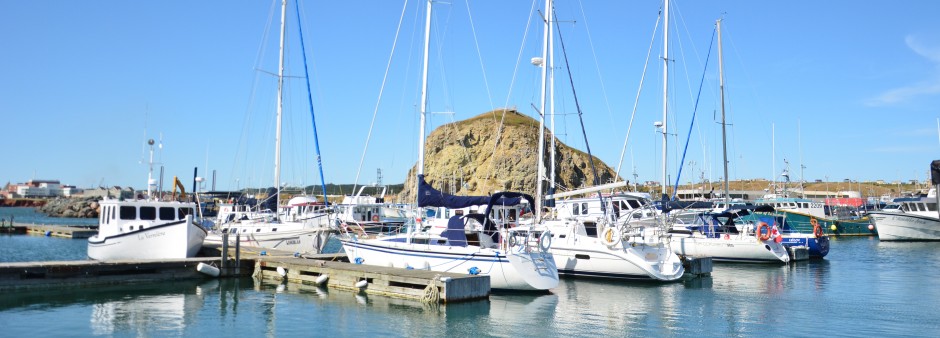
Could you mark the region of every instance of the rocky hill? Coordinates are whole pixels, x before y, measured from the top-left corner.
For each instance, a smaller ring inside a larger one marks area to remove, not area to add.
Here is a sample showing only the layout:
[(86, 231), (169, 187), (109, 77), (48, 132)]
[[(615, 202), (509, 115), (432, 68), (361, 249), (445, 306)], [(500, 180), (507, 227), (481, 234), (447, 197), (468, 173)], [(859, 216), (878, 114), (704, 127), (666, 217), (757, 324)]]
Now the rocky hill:
[[(495, 110), (466, 120), (444, 125), (433, 131), (425, 141), (425, 171), (426, 181), (439, 190), (456, 195), (485, 195), (498, 191), (517, 191), (534, 194), (536, 187), (538, 144), (539, 129), (537, 120), (513, 110)], [(594, 179), (587, 154), (567, 146), (556, 139), (555, 163), (557, 192), (561, 192), (593, 185)], [(415, 171), (414, 167), (409, 171), (403, 190), (399, 196), (399, 201), (414, 201)], [(601, 183), (607, 183), (615, 177), (614, 171), (594, 156), (594, 162)], [(552, 137), (546, 128), (545, 138), (546, 164), (548, 163), (549, 137)]]

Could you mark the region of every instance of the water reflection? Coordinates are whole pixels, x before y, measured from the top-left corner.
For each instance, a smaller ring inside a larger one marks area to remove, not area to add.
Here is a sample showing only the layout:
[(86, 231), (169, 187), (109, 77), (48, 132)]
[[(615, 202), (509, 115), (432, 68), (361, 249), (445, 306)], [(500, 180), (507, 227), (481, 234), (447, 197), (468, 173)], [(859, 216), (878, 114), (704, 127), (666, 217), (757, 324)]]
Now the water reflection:
[(641, 284), (582, 279), (565, 279), (548, 294), (493, 294), (487, 300), (445, 304), (434, 304), (300, 284), (255, 281), (249, 278), (138, 284), (8, 292), (0, 293), (0, 323), (16, 323), (4, 327), (4, 336), (112, 335), (117, 336), (405, 336), (409, 337), (468, 336), (782, 336), (848, 335), (855, 336), (929, 336), (940, 329), (940, 315), (933, 309), (940, 298), (940, 289), (929, 286), (940, 274), (940, 243), (881, 243), (867, 239), (839, 239), (826, 259), (796, 262), (785, 266), (715, 264), (712, 276), (665, 284)]

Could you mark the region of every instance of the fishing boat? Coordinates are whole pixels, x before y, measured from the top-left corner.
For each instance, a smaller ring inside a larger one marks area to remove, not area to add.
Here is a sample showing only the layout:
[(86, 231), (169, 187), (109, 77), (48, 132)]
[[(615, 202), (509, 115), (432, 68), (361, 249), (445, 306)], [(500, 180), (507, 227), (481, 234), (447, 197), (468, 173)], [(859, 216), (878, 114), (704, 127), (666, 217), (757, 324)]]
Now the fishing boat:
[(893, 202), (900, 206), (896, 211), (875, 211), (869, 212), (872, 222), (878, 230), (879, 241), (940, 241), (940, 213), (937, 209), (938, 202), (937, 189), (932, 187), (926, 196), (906, 198), (897, 198)]
[[(804, 198), (791, 197), (785, 186), (782, 194), (770, 194), (754, 201), (754, 204), (772, 207), (776, 214), (784, 216), (790, 225), (792, 231), (808, 234), (814, 234), (821, 229), (824, 233), (840, 236), (867, 236), (878, 235), (876, 230), (868, 216), (860, 217), (856, 215), (848, 215), (833, 212), (836, 208), (829, 207), (827, 213), (827, 206), (823, 203)], [(787, 175), (785, 170), (783, 175)]]
[(363, 185), (355, 195), (344, 196), (343, 201), (336, 206), (336, 216), (340, 226), (348, 230), (364, 234), (389, 233), (398, 232), (407, 220), (404, 210), (397, 206), (385, 202), (386, 187), (383, 187), (378, 196), (364, 195), (363, 190), (368, 187)]
[(552, 233), (541, 228), (510, 223), (507, 219), (494, 219), (494, 206), (517, 208), (517, 216), (524, 209), (522, 201), (527, 200), (529, 206), (535, 205), (532, 196), (511, 192), (502, 192), (487, 196), (455, 196), (443, 193), (425, 182), (424, 171), (424, 150), (427, 107), (427, 73), (432, 2), (426, 2), (426, 15), (420, 124), (419, 132), (417, 174), (417, 207), (460, 209), (472, 206), (487, 205), (483, 213), (478, 213), (450, 216), (446, 230), (440, 233), (431, 230), (431, 226), (423, 226), (420, 214), (409, 221), (400, 233), (389, 235), (360, 236), (349, 231), (339, 238), (350, 261), (360, 264), (418, 269), (489, 276), (491, 289), (539, 291), (548, 290), (558, 285), (559, 279), (552, 254), (548, 252), (552, 241)]
[[(120, 199), (108, 198), (99, 202), (100, 207), (98, 233), (88, 239), (88, 257), (95, 260), (158, 259), (173, 259), (194, 257), (202, 247), (207, 231), (196, 220), (196, 203), (189, 201), (163, 201), (155, 197), (153, 189), (156, 181), (152, 178), (153, 168), (153, 139), (147, 141), (150, 146), (150, 170), (148, 176), (148, 191), (145, 199)], [(185, 191), (179, 198), (185, 199)], [(182, 186), (178, 180), (174, 180), (177, 185)]]
[[(225, 213), (220, 212), (220, 218), (216, 228), (206, 238), (206, 244), (221, 245), (225, 237), (230, 241), (238, 240), (241, 244), (253, 247), (275, 249), (299, 255), (322, 252), (334, 228), (334, 224), (324, 191), (323, 201), (318, 201), (310, 196), (295, 196), (284, 206), (280, 205), (281, 191), (280, 176), (282, 115), (283, 111), (284, 43), (286, 33), (287, 9), (287, 0), (282, 0), (281, 7), (280, 44), (277, 99), (276, 108), (277, 116), (275, 146), (275, 186), (266, 197), (273, 202), (275, 210), (265, 209), (250, 209), (232, 204), (230, 210), (226, 204)], [(322, 169), (322, 165), (320, 169), (321, 183), (324, 187)], [(314, 120), (314, 134), (316, 134), (315, 118)], [(302, 30), (299, 38), (303, 41)]]

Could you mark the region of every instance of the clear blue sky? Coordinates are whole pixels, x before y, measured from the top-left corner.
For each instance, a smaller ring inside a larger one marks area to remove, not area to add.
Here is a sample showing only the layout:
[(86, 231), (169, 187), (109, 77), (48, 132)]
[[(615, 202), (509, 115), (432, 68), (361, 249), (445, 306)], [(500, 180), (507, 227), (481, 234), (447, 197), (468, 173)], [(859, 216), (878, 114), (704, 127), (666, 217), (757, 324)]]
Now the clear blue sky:
[[(119, 185), (145, 189), (144, 141), (162, 137), (163, 150), (156, 155), (170, 180), (175, 174), (187, 183), (198, 165), (201, 174), (216, 170), (218, 189), (273, 184), (274, 95), (277, 55), (277, 10), (274, 1), (0, 1), (0, 117), (3, 139), (0, 179), (16, 183), (32, 179), (57, 179), (76, 186)], [(721, 177), (716, 52), (704, 70), (715, 20), (723, 16), (727, 108), (730, 124), (729, 153), (732, 179), (771, 178), (782, 172), (785, 158), (795, 181), (803, 163), (805, 179), (904, 180), (925, 178), (929, 161), (940, 158), (937, 121), (940, 111), (940, 1), (789, 1), (676, 1), (672, 3), (670, 105), (669, 170), (673, 179), (691, 119), (692, 101), (704, 72), (703, 90), (682, 181), (687, 182), (690, 168), (714, 181)], [(302, 1), (301, 11), (326, 182), (353, 183), (368, 184), (376, 181), (376, 169), (382, 169), (385, 183), (400, 183), (416, 160), (421, 45), (423, 37), (423, 1)], [(538, 69), (528, 61), (541, 53), (542, 27), (531, 10), (545, 5), (528, 1), (453, 1), (436, 4), (432, 35), (430, 111), (456, 114), (431, 116), (429, 130), (455, 119), (467, 118), (507, 105), (534, 116), (533, 104), (538, 105)], [(618, 162), (661, 1), (557, 1), (556, 8), (592, 152), (613, 167)], [(319, 183), (314, 150), (293, 4), (289, 5), (289, 29), (282, 181), (292, 185)], [(634, 166), (640, 181), (660, 180), (660, 138), (654, 135), (653, 122), (662, 119), (662, 41), (657, 35), (621, 175), (632, 179)], [(561, 68), (556, 75), (556, 132), (565, 143), (585, 150), (566, 72)], [(364, 163), (359, 170), (372, 118), (377, 113)], [(404, 7), (404, 17), (394, 54), (392, 48)], [(379, 95), (390, 56), (391, 65), (380, 102)]]

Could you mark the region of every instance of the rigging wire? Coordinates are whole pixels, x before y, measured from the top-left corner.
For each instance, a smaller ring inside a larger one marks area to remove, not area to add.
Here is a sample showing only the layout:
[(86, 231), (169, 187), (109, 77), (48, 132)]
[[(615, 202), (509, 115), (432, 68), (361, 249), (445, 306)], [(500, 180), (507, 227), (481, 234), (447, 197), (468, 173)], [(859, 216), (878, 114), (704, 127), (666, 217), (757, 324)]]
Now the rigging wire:
[(655, 43), (655, 39), (662, 16), (662, 10), (661, 8), (655, 24), (647, 54), (646, 61), (642, 73), (631, 115), (624, 143), (621, 152), (620, 159), (616, 168), (617, 176), (615, 180), (620, 177), (620, 171), (622, 166), (625, 153), (638, 107), (640, 96), (651, 56), (651, 52)]
[(714, 42), (715, 34), (715, 30), (713, 30), (712, 38), (710, 43), (708, 55), (706, 57), (706, 67), (703, 72), (699, 87), (698, 93), (696, 97), (691, 121), (684, 148), (682, 155), (682, 159), (678, 167), (678, 171), (676, 177), (676, 182), (673, 189), (672, 199), (674, 200), (676, 196), (679, 182), (680, 182), (682, 170), (688, 148), (690, 138), (694, 124), (702, 88), (705, 81), (705, 76), (707, 69), (708, 60), (710, 59), (711, 49)]
[[(564, 42), (560, 28), (556, 24), (556, 29), (558, 33), (559, 42), (562, 49), (562, 53), (571, 87), (575, 105), (581, 127), (582, 135), (584, 139), (589, 161), (593, 175), (593, 183), (595, 186), (600, 184), (596, 167), (594, 161), (594, 157), (591, 152), (590, 147), (584, 126), (583, 115), (576, 92), (568, 58)], [(604, 213), (606, 219), (606, 209), (603, 197), (601, 191), (597, 191), (597, 195), (600, 202), (602, 212)], [(556, 23), (558, 17), (554, 15), (554, 9), (550, 15), (555, 18)]]
[(369, 132), (368, 132), (364, 147), (357, 170), (353, 188), (353, 192), (357, 190), (359, 179), (373, 131), (379, 108), (387, 81), (395, 49), (397, 45), (400, 32), (408, 3), (408, 1), (406, 0), (403, 5), (402, 10), (390, 53), (377, 100), (370, 123)]

